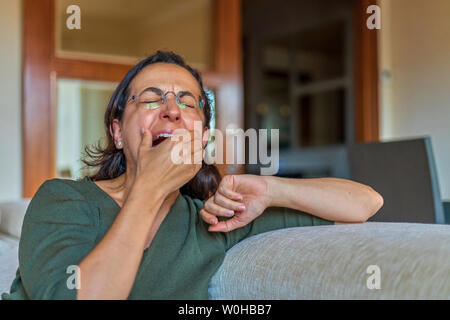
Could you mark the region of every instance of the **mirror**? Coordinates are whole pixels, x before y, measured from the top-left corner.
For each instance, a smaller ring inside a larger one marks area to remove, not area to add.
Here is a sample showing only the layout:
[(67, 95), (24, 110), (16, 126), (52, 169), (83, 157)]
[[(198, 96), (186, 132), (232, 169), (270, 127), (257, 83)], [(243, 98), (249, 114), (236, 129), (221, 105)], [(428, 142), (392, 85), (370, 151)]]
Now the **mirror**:
[[(207, 69), (211, 67), (213, 41), (212, 37), (213, 25), (213, 1), (209, 0), (131, 0), (57, 0), (55, 11), (56, 36), (55, 40), (56, 56), (69, 58), (128, 63), (132, 64), (160, 49), (170, 49), (184, 57), (189, 64), (196, 68)], [(74, 13), (70, 9), (71, 4), (79, 7), (79, 29), (70, 29), (67, 25)]]
[(69, 79), (58, 79), (57, 83), (56, 134), (56, 170), (57, 177), (73, 179), (77, 179), (86, 175), (90, 174), (81, 161), (81, 157), (84, 151), (84, 146), (95, 144), (100, 140), (103, 144), (105, 137), (104, 120), (104, 116), (110, 97), (118, 83), (86, 81)]

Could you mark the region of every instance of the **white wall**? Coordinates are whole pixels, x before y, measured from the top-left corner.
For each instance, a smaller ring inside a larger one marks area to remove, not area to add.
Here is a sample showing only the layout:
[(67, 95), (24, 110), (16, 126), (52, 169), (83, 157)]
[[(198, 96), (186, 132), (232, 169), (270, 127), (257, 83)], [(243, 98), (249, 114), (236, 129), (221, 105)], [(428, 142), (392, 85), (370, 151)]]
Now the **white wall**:
[(450, 0), (381, 0), (382, 18), (382, 24), (380, 42), (380, 63), (382, 70), (390, 72), (391, 77), (381, 77), (381, 137), (386, 140), (422, 136), (427, 135), (431, 137), (438, 172), (441, 195), (443, 199), (450, 200), (450, 15)]
[(81, 134), (81, 82), (76, 80), (58, 79), (57, 86), (57, 112), (56, 135), (56, 160), (57, 174), (63, 169), (70, 170), (73, 175), (77, 175), (81, 165), (78, 160), (80, 156), (80, 150), (82, 149)]
[(21, 120), (21, 52), (22, 30), (21, 0), (0, 0), (0, 114), (0, 201), (17, 199), (21, 197), (22, 190)]

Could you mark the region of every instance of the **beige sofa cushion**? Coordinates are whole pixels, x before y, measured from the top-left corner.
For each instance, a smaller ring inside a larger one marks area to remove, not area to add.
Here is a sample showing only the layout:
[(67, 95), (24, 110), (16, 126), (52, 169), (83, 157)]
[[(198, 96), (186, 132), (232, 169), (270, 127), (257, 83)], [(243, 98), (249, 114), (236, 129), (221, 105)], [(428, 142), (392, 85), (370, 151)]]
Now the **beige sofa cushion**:
[(1, 220), (0, 223), (0, 232), (4, 233), (19, 239), (20, 237), (23, 220), (26, 210), (30, 202), (30, 199), (24, 199), (16, 201), (0, 203)]
[[(210, 299), (450, 299), (450, 225), (444, 225), (401, 223), (383, 223), (367, 222), (363, 224), (355, 224), (290, 228), (277, 230), (257, 235), (242, 241), (229, 250), (222, 265), (212, 279), (209, 289)], [(373, 287), (377, 284), (375, 277), (379, 270), (380, 288)]]
[(0, 233), (0, 295), (4, 292), (9, 292), (12, 283), (15, 277), (17, 269), (19, 264), (18, 259), (18, 255), (19, 239)]

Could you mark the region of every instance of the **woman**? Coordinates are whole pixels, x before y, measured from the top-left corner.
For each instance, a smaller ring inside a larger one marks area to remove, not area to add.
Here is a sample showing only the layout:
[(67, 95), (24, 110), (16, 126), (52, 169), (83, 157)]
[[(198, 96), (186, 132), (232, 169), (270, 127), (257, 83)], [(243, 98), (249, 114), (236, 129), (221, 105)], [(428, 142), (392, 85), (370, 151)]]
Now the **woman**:
[(204, 128), (200, 139), (192, 134), (188, 143), (200, 145), (191, 149), (191, 156), (201, 155), (207, 141), (210, 111), (200, 76), (177, 55), (170, 52), (158, 52), (139, 63), (129, 71), (112, 96), (105, 114), (105, 125), (108, 138), (108, 146), (88, 153), (93, 160), (86, 163), (101, 167), (95, 175), (78, 181), (54, 179), (45, 182), (31, 201), (24, 220), (19, 251), (19, 267), (10, 294), (2, 295), (5, 299), (208, 299), (208, 282), (221, 264), (227, 250), (238, 242), (255, 234), (286, 227), (340, 223), (364, 222), (382, 206), (382, 197), (369, 187), (344, 179), (286, 179), (266, 176), (240, 175), (226, 176), (222, 180), (215, 167), (204, 164), (175, 164), (170, 157), (176, 142), (167, 138), (177, 129), (184, 129), (193, 134), (195, 121), (202, 121)]

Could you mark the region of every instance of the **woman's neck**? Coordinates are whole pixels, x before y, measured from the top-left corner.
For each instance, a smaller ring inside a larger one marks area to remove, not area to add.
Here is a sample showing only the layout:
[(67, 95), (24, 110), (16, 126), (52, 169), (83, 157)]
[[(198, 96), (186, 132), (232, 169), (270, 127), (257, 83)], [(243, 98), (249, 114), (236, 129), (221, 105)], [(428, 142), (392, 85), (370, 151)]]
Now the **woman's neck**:
[[(120, 207), (124, 207), (123, 206), (131, 191), (134, 184), (135, 176), (133, 173), (129, 173), (127, 169), (127, 171), (118, 177), (113, 179), (95, 182), (98, 186), (106, 192), (109, 196), (115, 200)], [(169, 194), (164, 200), (157, 215), (163, 214), (164, 216), (168, 212), (175, 201), (179, 194), (179, 190), (175, 190), (175, 191)]]
[[(132, 176), (126, 172), (115, 179), (105, 180), (94, 182), (115, 201), (122, 208), (132, 188), (134, 183), (134, 175)], [(179, 194), (179, 190), (175, 190), (166, 197), (157, 212), (154, 223), (148, 233), (146, 242), (145, 249), (149, 248), (150, 245), (154, 237), (166, 216), (175, 202)], [(129, 177), (133, 177), (133, 180)], [(151, 197), (151, 194), (148, 196)]]

